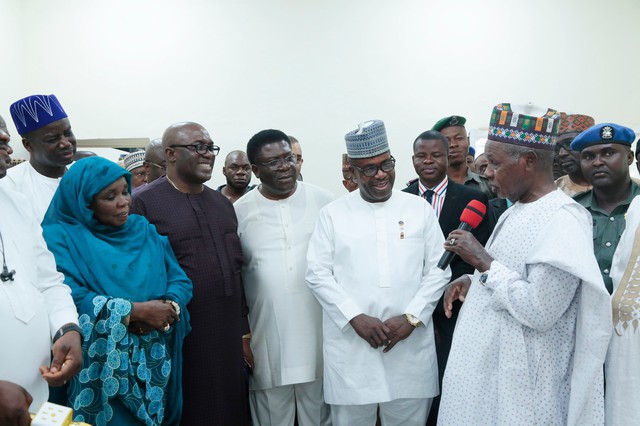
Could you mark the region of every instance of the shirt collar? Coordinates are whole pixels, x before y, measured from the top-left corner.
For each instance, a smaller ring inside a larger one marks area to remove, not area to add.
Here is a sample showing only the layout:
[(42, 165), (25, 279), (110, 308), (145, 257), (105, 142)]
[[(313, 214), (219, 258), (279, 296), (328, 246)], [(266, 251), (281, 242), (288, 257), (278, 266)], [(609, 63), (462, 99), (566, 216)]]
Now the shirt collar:
[(418, 182), (419, 194), (421, 197), (425, 193), (427, 189), (429, 189), (433, 190), (435, 194), (440, 196), (441, 195), (446, 191), (448, 184), (448, 176), (445, 175), (444, 179), (438, 184), (435, 187), (431, 188), (427, 188), (419, 179)]

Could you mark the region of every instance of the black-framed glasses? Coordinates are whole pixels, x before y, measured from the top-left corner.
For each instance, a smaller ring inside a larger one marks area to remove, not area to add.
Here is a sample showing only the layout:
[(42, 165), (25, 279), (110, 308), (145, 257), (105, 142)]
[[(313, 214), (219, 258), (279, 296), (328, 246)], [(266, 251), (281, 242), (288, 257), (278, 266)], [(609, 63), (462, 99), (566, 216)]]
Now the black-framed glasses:
[(153, 162), (147, 161), (145, 161), (145, 163), (153, 166), (162, 170), (162, 171), (166, 171), (166, 167), (165, 165), (161, 165)]
[(266, 167), (272, 170), (276, 170), (283, 166), (290, 166), (296, 164), (296, 157), (290, 154), (283, 158), (277, 159), (262, 163), (255, 163), (258, 165)]
[(168, 147), (173, 148), (180, 147), (189, 149), (190, 151), (194, 151), (200, 155), (204, 155), (207, 153), (213, 153), (214, 156), (217, 156), (219, 154), (220, 148), (219, 146), (202, 143), (197, 144), (177, 145), (172, 145)]
[(376, 175), (380, 169), (381, 170), (386, 173), (390, 172), (390, 171), (394, 170), (395, 166), (395, 158), (391, 156), (390, 159), (384, 161), (378, 166), (374, 165), (370, 165), (363, 168), (358, 167), (354, 165), (352, 165), (353, 168), (359, 170), (364, 176), (368, 177), (372, 177)]

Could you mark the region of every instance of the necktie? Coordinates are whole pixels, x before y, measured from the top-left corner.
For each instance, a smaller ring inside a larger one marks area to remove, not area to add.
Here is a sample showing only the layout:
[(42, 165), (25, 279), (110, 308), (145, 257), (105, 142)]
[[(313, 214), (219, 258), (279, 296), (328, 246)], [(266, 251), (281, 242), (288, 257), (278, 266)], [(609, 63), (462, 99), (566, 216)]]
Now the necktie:
[(423, 196), (430, 205), (431, 205), (434, 192), (433, 190), (429, 189), (427, 189), (423, 194)]

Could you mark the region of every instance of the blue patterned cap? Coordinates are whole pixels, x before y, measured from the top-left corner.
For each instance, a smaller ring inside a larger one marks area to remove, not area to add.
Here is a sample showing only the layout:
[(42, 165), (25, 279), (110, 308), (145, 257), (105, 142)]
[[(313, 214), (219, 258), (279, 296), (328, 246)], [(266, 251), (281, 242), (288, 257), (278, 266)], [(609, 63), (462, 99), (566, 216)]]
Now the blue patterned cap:
[(358, 124), (358, 129), (350, 132), (345, 135), (345, 139), (348, 156), (353, 159), (362, 158), (369, 158), (374, 157), (389, 151), (388, 141), (384, 123), (380, 120), (373, 120)]
[(635, 139), (635, 134), (633, 130), (627, 127), (613, 123), (600, 123), (602, 124), (597, 124), (580, 133), (572, 142), (569, 148), (574, 151), (581, 151), (585, 148), (592, 145), (601, 144), (616, 143), (631, 146)]
[(68, 117), (55, 95), (32, 95), (14, 102), (10, 107), (10, 112), (18, 133), (22, 136), (56, 121), (63, 119)]

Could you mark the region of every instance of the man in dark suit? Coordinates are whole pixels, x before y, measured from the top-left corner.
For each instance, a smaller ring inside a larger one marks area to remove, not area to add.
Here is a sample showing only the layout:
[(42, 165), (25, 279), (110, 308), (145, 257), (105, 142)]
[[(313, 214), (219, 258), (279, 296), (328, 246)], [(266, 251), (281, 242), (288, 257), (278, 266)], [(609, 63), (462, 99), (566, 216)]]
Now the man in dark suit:
[[(487, 195), (479, 191), (457, 183), (447, 177), (448, 163), (448, 145), (447, 138), (439, 132), (431, 130), (419, 135), (413, 143), (413, 164), (419, 178), (402, 191), (423, 197), (434, 209), (445, 237), (460, 225), (460, 215), (468, 203), (472, 200), (478, 200), (487, 205), (488, 201)], [(451, 320), (445, 317), (441, 298), (434, 312), (433, 317), (435, 332), (440, 384), (441, 386), (447, 359), (451, 346), (453, 333), (457, 317), (461, 304), (456, 302)], [(470, 274), (474, 273), (474, 268), (457, 256), (451, 261), (452, 281), (464, 274)], [(471, 232), (484, 245), (493, 229), (486, 217), (477, 228)], [(439, 396), (433, 403), (427, 425), (436, 425)]]

